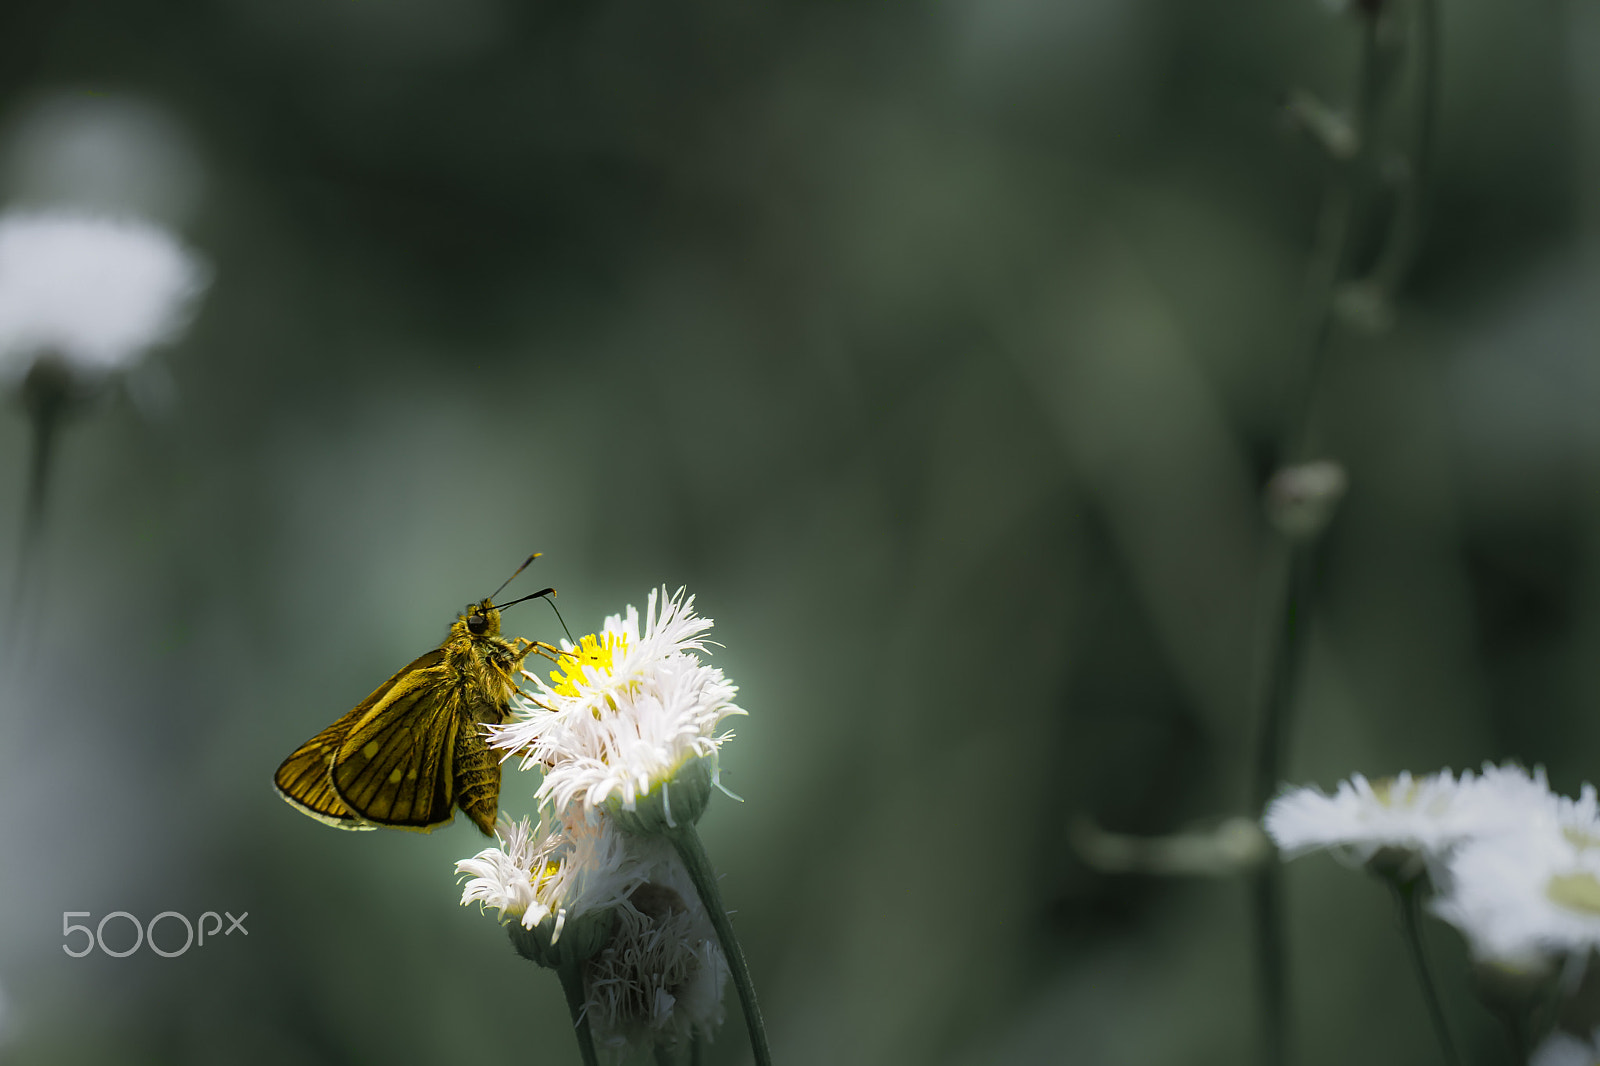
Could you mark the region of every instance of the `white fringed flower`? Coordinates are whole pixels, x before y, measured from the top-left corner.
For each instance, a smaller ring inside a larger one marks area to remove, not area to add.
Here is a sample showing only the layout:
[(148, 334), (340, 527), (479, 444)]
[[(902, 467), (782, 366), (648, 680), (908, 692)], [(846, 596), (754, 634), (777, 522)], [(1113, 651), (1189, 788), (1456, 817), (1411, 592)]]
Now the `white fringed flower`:
[(1554, 1032), (1540, 1043), (1529, 1059), (1528, 1066), (1593, 1066), (1600, 1061), (1600, 1029), (1596, 1029), (1587, 1040), (1561, 1030)]
[(1314, 788), (1298, 788), (1282, 794), (1269, 805), (1263, 820), (1265, 828), (1287, 859), (1325, 848), (1354, 863), (1367, 863), (1383, 851), (1415, 868), (1407, 872), (1417, 873), (1423, 863), (1433, 866), (1464, 841), (1555, 816), (1558, 799), (1550, 794), (1542, 769), (1530, 774), (1518, 767), (1485, 765), (1481, 777), (1465, 771), (1458, 780), (1448, 769), (1416, 779), (1407, 771), (1394, 778), (1371, 782), (1359, 773), (1340, 783), (1332, 797)]
[(1553, 796), (1551, 814), (1559, 831), (1569, 844), (1578, 849), (1600, 849), (1600, 800), (1593, 785), (1584, 783), (1576, 800), (1561, 796)]
[(649, 594), (642, 632), (638, 612), (630, 605), (625, 616), (608, 616), (601, 633), (563, 644), (561, 659), (549, 682), (530, 674), (538, 689), (520, 704), (515, 720), (492, 730), (491, 745), (524, 756), (524, 768), (539, 766), (545, 774), (536, 797), (564, 810), (577, 803), (634, 813), (642, 796), (659, 794), (668, 826), (676, 819), (692, 824), (704, 806), (719, 749), (733, 734), (719, 730), (725, 718), (746, 713), (732, 702), (737, 690), (718, 669), (700, 661), (711, 620), (696, 616), (682, 589), (669, 597), (664, 588)]
[(670, 848), (658, 841), (640, 841), (639, 848), (655, 857), (648, 878), (617, 911), (618, 923), (609, 944), (585, 964), (586, 1014), (592, 1023), (597, 1044), (621, 1060), (633, 1049), (683, 1045), (698, 1035), (708, 1040), (724, 1020), (722, 1001), (729, 970), (705, 910), (681, 862)]
[(565, 819), (546, 815), (535, 829), (526, 817), (517, 823), (503, 818), (500, 835), (501, 847), (488, 848), (456, 865), (458, 875), (468, 876), (461, 902), (496, 908), (502, 917), (516, 917), (527, 930), (550, 918), (555, 919), (551, 939), (556, 941), (569, 918), (620, 904), (644, 879), (648, 863), (630, 845), (609, 819), (579, 815)]
[(1577, 842), (1567, 828), (1552, 818), (1533, 819), (1519, 831), (1500, 833), (1467, 842), (1447, 859), (1442, 893), (1430, 904), (1434, 913), (1463, 932), (1476, 958), (1522, 965), (1543, 956), (1581, 954), (1600, 947), (1600, 848)]
[(172, 234), (158, 225), (132, 218), (113, 218), (62, 211), (14, 211), (0, 217), (0, 381), (21, 378), (39, 356), (48, 353), (65, 361), (75, 372), (96, 375), (128, 366), (153, 346), (174, 339), (188, 324), (196, 298), (208, 282), (207, 270)]

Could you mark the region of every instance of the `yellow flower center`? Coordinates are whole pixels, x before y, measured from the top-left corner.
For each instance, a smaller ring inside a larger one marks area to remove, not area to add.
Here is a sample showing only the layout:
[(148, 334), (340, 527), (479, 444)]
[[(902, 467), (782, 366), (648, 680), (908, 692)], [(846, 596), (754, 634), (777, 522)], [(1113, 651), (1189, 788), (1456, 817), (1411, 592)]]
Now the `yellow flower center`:
[(584, 669), (589, 666), (608, 675), (612, 672), (615, 654), (627, 654), (627, 639), (608, 632), (603, 638), (593, 634), (582, 637), (575, 649), (561, 654), (562, 664), (550, 673), (552, 690), (562, 695), (577, 698), (580, 694), (580, 688), (590, 683)]
[(1575, 827), (1566, 827), (1561, 830), (1564, 837), (1571, 844), (1580, 849), (1600, 847), (1600, 838)]
[(1600, 916), (1600, 882), (1594, 875), (1585, 872), (1552, 876), (1546, 886), (1546, 895), (1553, 902), (1563, 907), (1593, 915)]
[(534, 874), (531, 880), (536, 894), (558, 878), (562, 869), (561, 863), (556, 860), (549, 860), (543, 865), (542, 869)]
[(1403, 789), (1398, 787), (1400, 783), (1396, 778), (1385, 778), (1372, 783), (1374, 797), (1382, 806), (1392, 808), (1397, 806), (1408, 807), (1414, 803), (1418, 790), (1415, 780), (1410, 781)]

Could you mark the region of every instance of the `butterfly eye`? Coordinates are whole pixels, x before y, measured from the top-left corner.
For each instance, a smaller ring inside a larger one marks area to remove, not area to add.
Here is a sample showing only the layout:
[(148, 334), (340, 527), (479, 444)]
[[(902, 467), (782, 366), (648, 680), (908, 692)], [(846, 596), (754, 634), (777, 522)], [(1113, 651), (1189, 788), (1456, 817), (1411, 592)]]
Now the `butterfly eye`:
[(468, 615), (467, 620), (467, 627), (472, 634), (482, 634), (488, 627), (488, 620), (483, 614), (475, 612)]

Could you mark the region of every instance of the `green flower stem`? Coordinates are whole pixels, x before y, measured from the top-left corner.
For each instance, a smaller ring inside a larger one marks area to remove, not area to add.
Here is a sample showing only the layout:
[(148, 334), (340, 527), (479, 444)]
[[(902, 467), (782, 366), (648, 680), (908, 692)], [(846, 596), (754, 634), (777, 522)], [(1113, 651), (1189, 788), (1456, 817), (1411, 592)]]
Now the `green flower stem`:
[(691, 1041), (691, 1066), (705, 1066), (706, 1040), (701, 1032), (696, 1031)]
[(1385, 294), (1393, 293), (1402, 284), (1414, 261), (1426, 219), (1427, 194), (1433, 163), (1439, 92), (1439, 61), (1442, 34), (1438, 0), (1415, 0), (1413, 34), (1410, 52), (1415, 72), (1416, 96), (1406, 178), (1390, 235), (1382, 256), (1373, 273), (1373, 279)]
[(771, 1056), (749, 968), (723, 903), (714, 869), (693, 825), (681, 825), (666, 832), (685, 865), (707, 911), (729, 965), (746, 1021), (757, 1066), (771, 1066)]
[(586, 999), (582, 974), (582, 963), (567, 963), (557, 968), (569, 1009), (584, 1066), (598, 1066), (598, 1060), (592, 1037), (592, 1030), (584, 1011)]
[(18, 669), (24, 657), (23, 644), (31, 590), (39, 565), (39, 553), (59, 432), (68, 404), (67, 384), (46, 373), (32, 374), (24, 390), (32, 431), (28, 477), (17, 556), (6, 627), (8, 650)]
[(1352, 157), (1336, 164), (1324, 201), (1307, 282), (1308, 321), (1304, 351), (1298, 371), (1299, 383), (1291, 394), (1282, 433), (1280, 462), (1300, 461), (1307, 447), (1314, 399), (1335, 316), (1336, 298), (1341, 283), (1347, 275), (1356, 226), (1373, 156), (1373, 139), (1381, 85), (1379, 29), (1375, 17), (1361, 18), (1361, 35), (1352, 122), (1357, 148)]
[[(1353, 121), (1358, 148), (1352, 158), (1338, 165), (1326, 198), (1308, 278), (1310, 294), (1306, 347), (1288, 403), (1280, 447), (1280, 463), (1296, 461), (1307, 451), (1317, 384), (1331, 332), (1338, 289), (1348, 267), (1364, 174), (1372, 155), (1371, 141), (1379, 95), (1378, 28), (1375, 17), (1363, 17)], [(1269, 573), (1275, 587), (1271, 645), (1258, 722), (1255, 773), (1250, 797), (1253, 811), (1260, 813), (1279, 786), (1288, 745), (1289, 720), (1311, 612), (1314, 540), (1279, 542)], [(1270, 861), (1259, 868), (1252, 881), (1257, 998), (1262, 1032), (1262, 1058), (1266, 1066), (1283, 1066), (1290, 1061), (1288, 1030), (1288, 965), (1281, 868)]]
[(1284, 1066), (1288, 1061), (1288, 1030), (1287, 953), (1284, 932), (1282, 870), (1275, 860), (1268, 859), (1258, 870), (1252, 879), (1251, 888), (1258, 1009), (1261, 1029), (1262, 1059), (1266, 1066)]
[(1418, 880), (1392, 882), (1407, 949), (1425, 999), (1435, 1034), (1439, 1042), (1443, 1059), (1450, 1066), (1460, 1066), (1461, 1059), (1454, 1044), (1426, 955), (1419, 924)]
[(1532, 1042), (1529, 1035), (1527, 1021), (1519, 1012), (1507, 1010), (1501, 1013), (1500, 1017), (1503, 1024), (1511, 1051), (1511, 1058), (1514, 1066), (1527, 1066), (1532, 1056)]

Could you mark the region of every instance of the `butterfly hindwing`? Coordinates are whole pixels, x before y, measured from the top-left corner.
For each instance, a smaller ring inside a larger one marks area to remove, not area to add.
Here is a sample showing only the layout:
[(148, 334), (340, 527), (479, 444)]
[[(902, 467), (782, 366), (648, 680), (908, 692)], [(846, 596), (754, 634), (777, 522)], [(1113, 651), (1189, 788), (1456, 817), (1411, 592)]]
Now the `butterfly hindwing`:
[(331, 762), (331, 786), (355, 817), (380, 825), (425, 831), (451, 821), (456, 792), (452, 764), (464, 712), (463, 692), (456, 674), (444, 663), (409, 671), (350, 726)]
[(285, 800), (313, 818), (336, 827), (351, 830), (369, 830), (377, 827), (356, 814), (339, 795), (332, 782), (332, 765), (350, 730), (365, 718), (412, 672), (436, 667), (446, 659), (442, 649), (434, 649), (419, 657), (382, 684), (360, 704), (300, 747), (281, 764), (274, 776), (274, 784)]
[(292, 805), (319, 821), (344, 829), (359, 830), (375, 828), (358, 820), (333, 789), (330, 774), (331, 763), (348, 729), (359, 718), (359, 711), (352, 711), (325, 729), (288, 757), (279, 767), (274, 777), (274, 783), (282, 797)]

